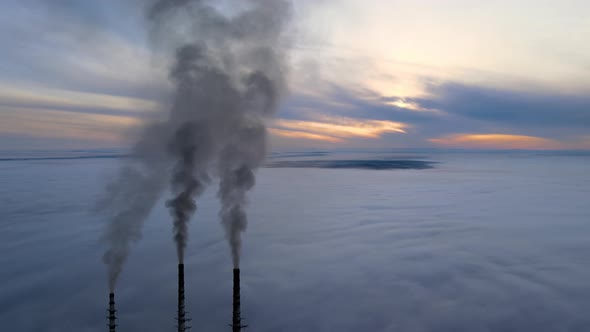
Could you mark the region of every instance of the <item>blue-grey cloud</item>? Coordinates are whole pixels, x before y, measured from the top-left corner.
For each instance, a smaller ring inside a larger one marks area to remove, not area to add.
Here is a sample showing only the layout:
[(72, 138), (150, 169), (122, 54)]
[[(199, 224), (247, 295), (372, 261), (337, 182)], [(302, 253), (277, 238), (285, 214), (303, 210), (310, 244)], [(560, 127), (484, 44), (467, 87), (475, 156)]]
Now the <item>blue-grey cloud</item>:
[[(572, 143), (578, 137), (589, 134), (590, 120), (590, 98), (584, 95), (571, 95), (543, 92), (525, 92), (492, 88), (482, 86), (461, 84), (454, 82), (446, 82), (438, 84), (426, 84), (427, 97), (415, 98), (404, 98), (400, 96), (385, 96), (366, 88), (357, 88), (334, 84), (327, 84), (328, 88), (319, 96), (294, 94), (284, 107), (281, 117), (296, 119), (303, 118), (313, 118), (314, 114), (324, 114), (345, 116), (353, 118), (397, 121), (408, 124), (410, 128), (405, 135), (385, 135), (382, 140), (392, 142), (402, 142), (414, 147), (424, 146), (427, 139), (455, 133), (496, 133), (530, 135), (552, 139), (565, 139)], [(399, 100), (416, 105), (417, 109), (410, 109), (396, 106), (392, 103)]]
[(385, 120), (412, 123), (421, 123), (433, 121), (437, 116), (426, 112), (419, 112), (387, 104), (393, 98), (381, 95), (375, 91), (367, 88), (359, 88), (349, 87), (333, 83), (328, 83), (323, 91), (321, 96), (312, 96), (303, 94), (299, 94), (295, 91), (289, 100), (284, 105), (280, 115), (281, 117), (298, 119), (306, 116), (306, 113), (301, 110), (308, 110), (312, 113), (325, 113), (356, 118), (363, 119)]
[(588, 128), (590, 124), (590, 96), (582, 95), (559, 94), (550, 92), (523, 92), (465, 85), (451, 82), (442, 84), (438, 86), (431, 86), (430, 90), (436, 96), (429, 98), (417, 98), (412, 100), (425, 107), (439, 109), (449, 113), (456, 114), (469, 118), (517, 126), (527, 127), (531, 126)]
[(52, 1), (26, 0), (24, 1), (9, 1), (3, 5), (0, 14), (0, 44), (5, 45), (0, 56), (0, 72), (3, 81), (79, 91), (156, 99), (162, 97), (165, 84), (153, 75), (142, 26), (142, 12), (133, 11), (127, 2), (108, 1), (100, 2)]

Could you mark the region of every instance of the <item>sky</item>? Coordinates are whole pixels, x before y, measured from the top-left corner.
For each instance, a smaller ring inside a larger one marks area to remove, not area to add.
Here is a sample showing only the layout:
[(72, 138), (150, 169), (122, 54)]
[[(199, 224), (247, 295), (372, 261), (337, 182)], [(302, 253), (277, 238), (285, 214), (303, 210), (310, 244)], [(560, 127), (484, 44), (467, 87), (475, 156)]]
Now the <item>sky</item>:
[[(289, 93), (275, 119), (268, 124), (272, 149), (423, 148), (515, 149), (590, 149), (590, 42), (590, 2), (583, 0), (523, 0), (517, 1), (417, 0), (413, 1), (359, 0), (294, 1), (292, 37), (284, 42), (289, 45)], [(0, 4), (0, 121), (0, 149), (18, 150), (35, 149), (117, 148), (129, 146), (141, 125), (158, 118), (170, 107), (171, 86), (167, 74), (169, 65), (165, 56), (153, 51), (144, 19), (146, 1), (4, 0)], [(218, 3), (231, 13), (231, 1), (223, 0)]]

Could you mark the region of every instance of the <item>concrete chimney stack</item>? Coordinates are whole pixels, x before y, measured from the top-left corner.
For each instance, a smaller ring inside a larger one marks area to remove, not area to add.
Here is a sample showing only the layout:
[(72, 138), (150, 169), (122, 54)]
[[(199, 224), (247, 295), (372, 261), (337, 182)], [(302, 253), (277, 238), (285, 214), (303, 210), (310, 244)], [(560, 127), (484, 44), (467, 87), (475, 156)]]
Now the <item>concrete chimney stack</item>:
[(184, 278), (184, 264), (178, 264), (178, 310), (177, 312), (178, 332), (184, 332), (191, 327), (186, 326), (186, 324), (190, 319), (186, 318), (185, 306), (184, 299), (185, 301)]
[(116, 313), (114, 297), (114, 293), (110, 292), (112, 293), (109, 293), (109, 309), (107, 310), (109, 314), (108, 318), (109, 322), (107, 326), (109, 327), (109, 332), (116, 332)]
[(232, 322), (231, 327), (232, 325), (232, 332), (240, 332), (242, 328), (248, 327), (241, 324), (240, 301), (240, 270), (234, 267), (233, 272), (233, 303)]

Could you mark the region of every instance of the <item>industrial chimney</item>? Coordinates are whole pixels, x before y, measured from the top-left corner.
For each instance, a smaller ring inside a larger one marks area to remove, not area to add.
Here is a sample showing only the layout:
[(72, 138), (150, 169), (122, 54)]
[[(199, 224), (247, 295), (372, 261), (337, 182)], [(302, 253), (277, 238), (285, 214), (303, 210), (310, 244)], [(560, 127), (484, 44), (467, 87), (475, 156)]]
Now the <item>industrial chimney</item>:
[(184, 332), (191, 327), (185, 325), (191, 319), (187, 319), (186, 316), (184, 300), (185, 299), (184, 292), (184, 264), (178, 264), (178, 313), (177, 311), (178, 332)]
[(115, 332), (116, 330), (116, 313), (114, 297), (114, 293), (112, 292), (110, 293), (109, 294), (109, 307), (107, 310), (109, 314), (108, 318), (110, 322), (106, 325), (109, 327), (109, 332)]
[(232, 332), (240, 332), (242, 328), (246, 328), (248, 325), (241, 325), (240, 308), (240, 269), (234, 267), (233, 272), (233, 305), (232, 322), (231, 327), (232, 325)]

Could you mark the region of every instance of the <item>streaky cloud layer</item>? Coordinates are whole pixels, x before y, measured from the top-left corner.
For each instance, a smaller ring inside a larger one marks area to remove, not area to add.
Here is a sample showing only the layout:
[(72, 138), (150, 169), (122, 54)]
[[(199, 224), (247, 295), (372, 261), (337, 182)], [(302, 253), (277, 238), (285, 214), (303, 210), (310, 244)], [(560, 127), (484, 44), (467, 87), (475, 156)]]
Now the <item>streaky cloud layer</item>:
[(525, 149), (557, 149), (561, 147), (561, 144), (557, 141), (539, 137), (521, 135), (501, 134), (452, 134), (445, 137), (428, 139), (429, 141), (438, 145), (449, 147), (472, 148), (480, 148)]
[[(523, 0), (517, 5), (509, 1), (469, 4), (456, 0), (444, 4), (433, 0), (409, 3), (383, 1), (335, 0), (331, 1), (299, 1), (294, 4), (298, 36), (289, 47), (292, 55), (289, 65), (294, 69), (290, 78), (291, 96), (278, 112), (279, 122), (272, 125), (273, 148), (280, 149), (292, 146), (357, 147), (436, 147), (442, 145), (431, 140), (469, 133), (480, 134), (497, 133), (545, 138), (538, 148), (587, 148), (585, 137), (590, 136), (590, 53), (585, 42), (589, 37), (588, 2), (574, 0), (563, 4)], [(153, 116), (160, 105), (165, 105), (172, 87), (165, 79), (170, 63), (166, 54), (151, 54), (143, 14), (135, 10), (137, 2), (112, 1), (49, 4), (39, 0), (10, 1), (0, 6), (0, 43), (6, 46), (0, 56), (0, 117), (6, 129), (0, 130), (2, 146), (10, 148), (32, 148), (31, 137), (46, 138), (47, 147), (69, 146), (68, 139), (77, 144), (129, 146), (130, 140), (121, 121), (132, 123), (147, 116)], [(77, 136), (62, 112), (68, 112), (97, 134)], [(30, 123), (15, 122), (14, 108), (26, 108)], [(99, 121), (76, 113), (113, 115), (113, 124), (109, 127), (106, 116)], [(220, 1), (215, 7), (231, 16), (237, 11)], [(504, 148), (507, 142), (487, 140), (489, 148)], [(467, 143), (448, 141), (446, 146), (461, 146)], [(169, 38), (169, 43), (183, 36), (181, 32)], [(31, 116), (34, 108), (39, 115), (38, 120)], [(392, 125), (375, 121), (385, 121), (401, 125)]]
[(403, 123), (384, 120), (370, 120), (354, 118), (350, 118), (319, 115), (310, 120), (277, 119), (272, 124), (277, 128), (273, 128), (273, 133), (280, 136), (291, 137), (298, 137), (336, 142), (343, 142), (348, 138), (363, 138), (376, 139), (387, 133), (399, 133), (404, 134), (408, 125)]

